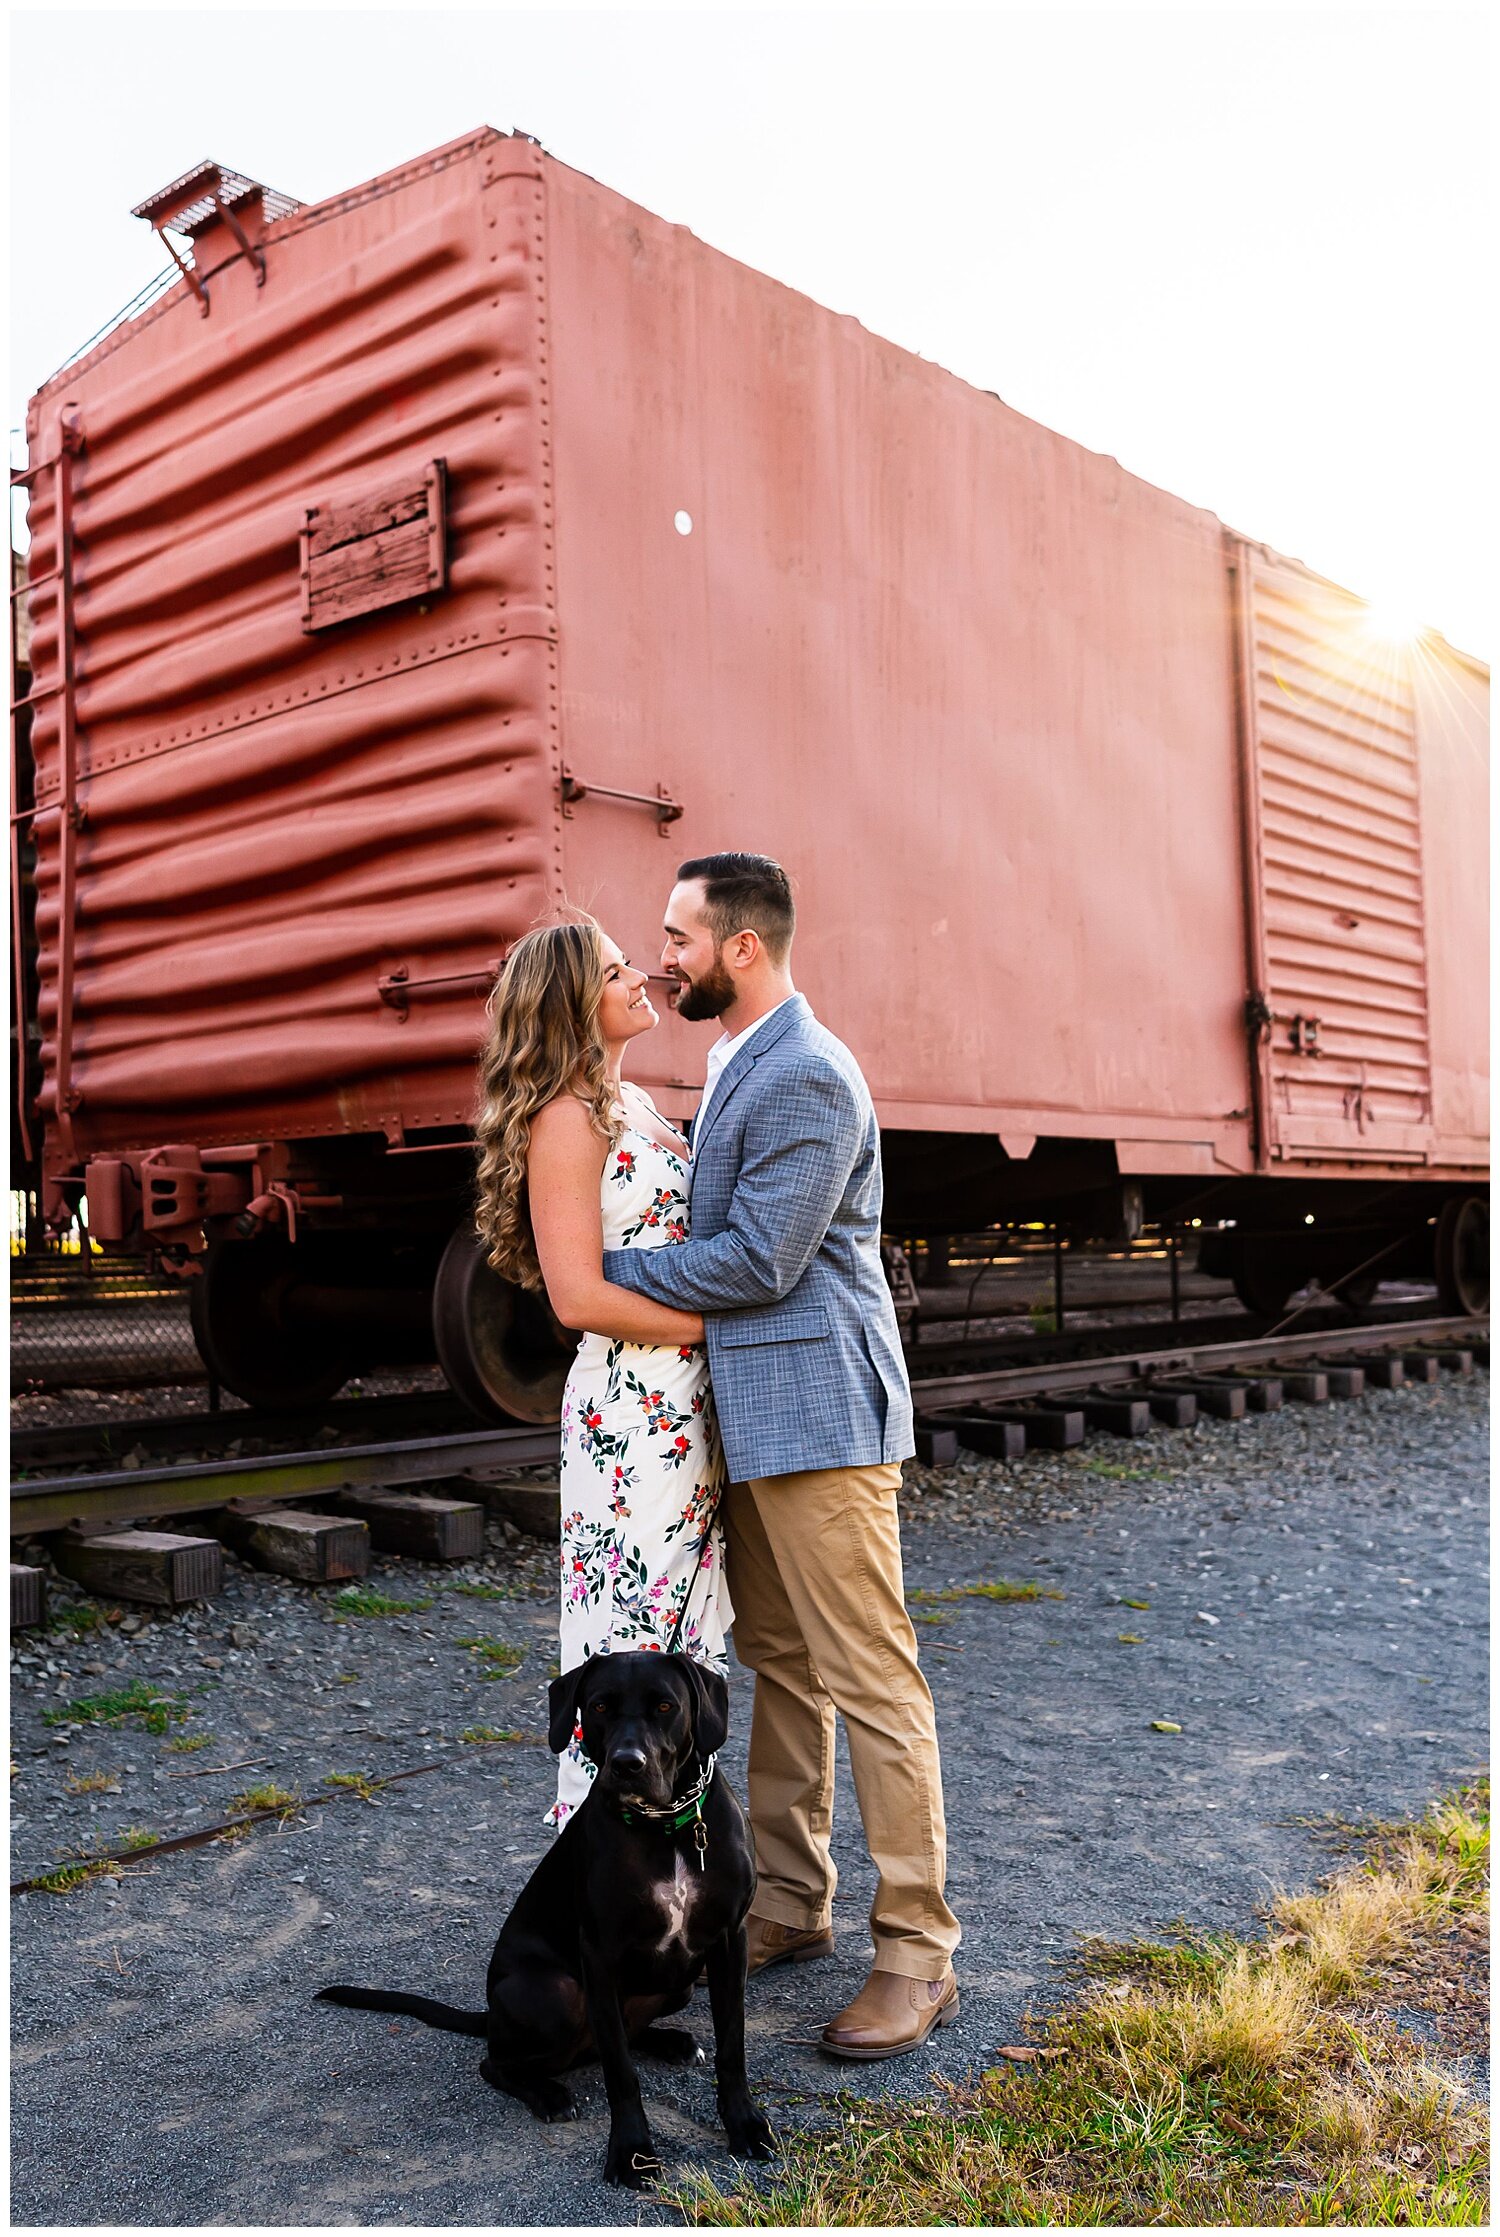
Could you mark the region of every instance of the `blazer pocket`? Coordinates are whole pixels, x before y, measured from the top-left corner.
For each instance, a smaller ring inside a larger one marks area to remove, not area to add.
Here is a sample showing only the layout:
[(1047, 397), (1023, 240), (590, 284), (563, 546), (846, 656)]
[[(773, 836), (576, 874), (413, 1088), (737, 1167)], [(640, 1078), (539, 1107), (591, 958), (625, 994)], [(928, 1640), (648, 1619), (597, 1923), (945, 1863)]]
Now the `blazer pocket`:
[(809, 1309), (768, 1322), (727, 1319), (717, 1333), (719, 1343), (726, 1347), (746, 1347), (756, 1345), (827, 1337), (830, 1333), (827, 1313), (821, 1309)]

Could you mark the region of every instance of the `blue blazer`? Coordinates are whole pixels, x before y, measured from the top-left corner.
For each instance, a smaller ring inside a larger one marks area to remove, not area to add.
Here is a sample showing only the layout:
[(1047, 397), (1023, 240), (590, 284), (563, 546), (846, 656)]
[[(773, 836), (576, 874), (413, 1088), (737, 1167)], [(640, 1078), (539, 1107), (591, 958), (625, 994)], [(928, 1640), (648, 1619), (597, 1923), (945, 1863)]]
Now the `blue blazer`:
[(730, 1480), (742, 1481), (808, 1470), (903, 1461), (914, 1452), (911, 1399), (894, 1308), (880, 1255), (881, 1175), (878, 1128), (867, 1086), (851, 1053), (816, 1021), (802, 995), (790, 997), (726, 1066), (693, 1146), (690, 1241), (658, 1251), (607, 1251), (603, 1263), (607, 1280), (705, 1316), (712, 1382)]

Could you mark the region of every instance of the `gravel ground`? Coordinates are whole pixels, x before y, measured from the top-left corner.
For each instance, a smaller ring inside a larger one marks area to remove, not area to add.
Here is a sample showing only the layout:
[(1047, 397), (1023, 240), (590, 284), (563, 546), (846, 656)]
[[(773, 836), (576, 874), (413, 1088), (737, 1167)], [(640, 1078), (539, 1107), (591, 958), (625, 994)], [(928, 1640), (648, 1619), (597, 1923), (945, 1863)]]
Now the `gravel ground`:
[[(459, 1572), (378, 1560), (368, 1585), (424, 1608), (337, 1622), (333, 1591), (311, 1592), (230, 1563), (225, 1594), (201, 1612), (21, 1641), (13, 1656), (15, 1876), (30, 1876), (78, 1845), (217, 1822), (232, 1795), (267, 1779), (308, 1794), (330, 1774), (440, 1766), (365, 1803), (355, 1794), (241, 1839), (144, 1861), (68, 1895), (13, 1900), (13, 2217), (17, 2224), (616, 2225), (638, 2207), (597, 2179), (607, 2120), (597, 2072), (582, 2078), (580, 2125), (544, 2129), (479, 2081), (472, 2042), (311, 2003), (327, 1979), (411, 1986), (477, 2005), (492, 1935), (542, 1846), (553, 1763), (537, 1740), (555, 1644), (552, 1554), (493, 1524), (487, 1556)], [(827, 1963), (772, 1972), (750, 1988), (751, 2075), (781, 2125), (816, 2117), (832, 2089), (908, 2095), (985, 2063), (1085, 1935), (1152, 1934), (1179, 1918), (1248, 1931), (1271, 1888), (1307, 1884), (1328, 1866), (1327, 1849), (1299, 1819), (1406, 1814), (1484, 1762), (1488, 1375), (1125, 1443), (1098, 1436), (1080, 1453), (907, 1472), (908, 1585), (932, 1593), (1003, 1578), (1039, 1580), (1052, 1599), (926, 1599), (914, 1608), (943, 1736), (953, 1903), (964, 1923), (962, 2020), (912, 2059), (867, 2069), (833, 2065), (810, 2039), (865, 1976), (870, 1888), (845, 1763), (838, 1821), (838, 1951)], [(644, 2088), (664, 2158), (728, 2169), (707, 2071), (645, 2067)], [(179, 1697), (188, 1714), (165, 1731), (43, 1722), (48, 1708), (140, 1679)], [(737, 1673), (727, 1769), (742, 1789), (750, 1682)], [(525, 1650), (515, 1674), (489, 1680), (475, 1637)], [(524, 1736), (481, 1748), (460, 1738), (481, 1725)], [(690, 2023), (712, 2043), (701, 1996)]]

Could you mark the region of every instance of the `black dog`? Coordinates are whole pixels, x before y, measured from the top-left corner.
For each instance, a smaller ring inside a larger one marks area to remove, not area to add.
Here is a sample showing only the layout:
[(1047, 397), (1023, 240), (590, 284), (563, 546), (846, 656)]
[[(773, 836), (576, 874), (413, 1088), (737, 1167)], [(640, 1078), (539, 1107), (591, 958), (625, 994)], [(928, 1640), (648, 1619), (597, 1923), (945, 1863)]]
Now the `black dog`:
[(629, 2046), (679, 2061), (696, 2055), (692, 2037), (651, 2023), (686, 2006), (699, 1970), (706, 1969), (715, 2033), (718, 2104), (731, 2149), (741, 2157), (770, 2158), (774, 2135), (748, 2091), (744, 2049), (745, 1917), (754, 1891), (755, 1871), (745, 1813), (712, 1759), (727, 1734), (728, 1688), (722, 1676), (684, 1655), (634, 1652), (601, 1656), (556, 1679), (549, 1690), (550, 1747), (560, 1754), (581, 1715), (584, 1748), (598, 1769), (594, 1786), (531, 1875), (500, 1932), (487, 1974), (487, 2013), (472, 2013), (423, 1997), (336, 1985), (318, 1992), (327, 2002), (415, 2016), (433, 2027), (488, 2038), (480, 2073), (494, 2087), (518, 2098), (545, 2122), (576, 2118), (576, 2106), (560, 2075), (596, 2056), (602, 2066), (612, 2115), (605, 2179), (637, 2188), (659, 2171)]

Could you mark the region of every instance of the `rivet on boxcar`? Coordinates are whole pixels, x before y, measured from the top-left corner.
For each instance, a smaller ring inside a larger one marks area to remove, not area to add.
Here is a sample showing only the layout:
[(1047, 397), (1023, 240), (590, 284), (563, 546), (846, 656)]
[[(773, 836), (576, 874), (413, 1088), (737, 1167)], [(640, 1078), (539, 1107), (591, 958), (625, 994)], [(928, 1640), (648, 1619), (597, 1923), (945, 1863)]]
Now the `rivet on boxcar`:
[(679, 534), (685, 537), (691, 534), (693, 529), (693, 523), (691, 515), (685, 510), (679, 509), (674, 515), (674, 526)]

